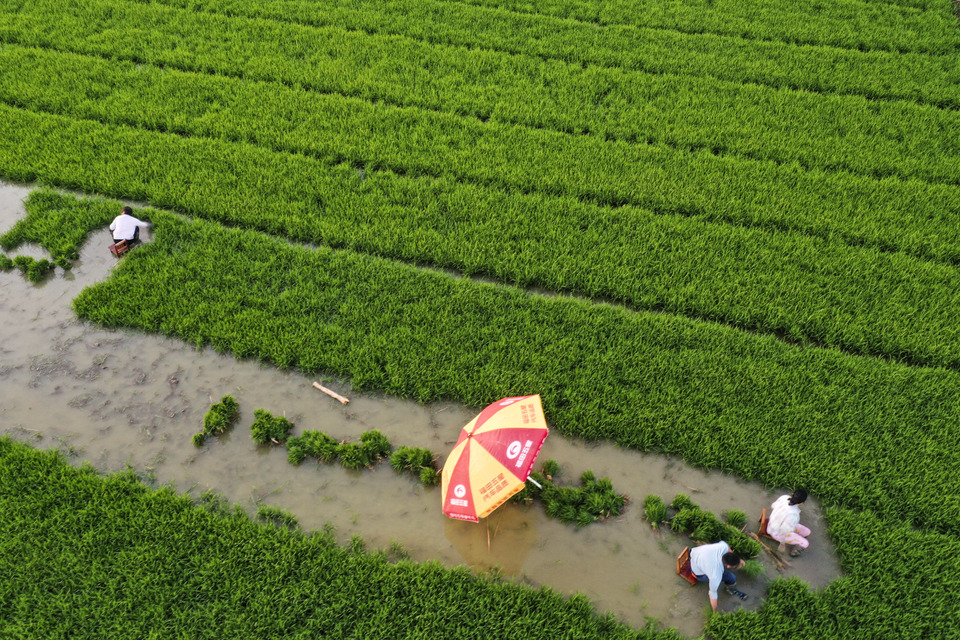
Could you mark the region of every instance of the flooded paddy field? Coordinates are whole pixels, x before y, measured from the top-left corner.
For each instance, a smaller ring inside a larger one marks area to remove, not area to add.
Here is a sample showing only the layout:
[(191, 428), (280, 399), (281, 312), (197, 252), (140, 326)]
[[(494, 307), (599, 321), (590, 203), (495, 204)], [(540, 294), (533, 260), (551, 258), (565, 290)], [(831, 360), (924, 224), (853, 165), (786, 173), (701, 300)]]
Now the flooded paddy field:
[[(393, 445), (425, 447), (445, 457), (462, 428), (480, 409), (447, 402), (425, 405), (373, 393), (353, 394), (347, 381), (330, 377), (322, 382), (352, 400), (345, 406), (311, 387), (314, 378), (202, 350), (176, 340), (124, 330), (108, 330), (76, 320), (70, 302), (84, 288), (107, 277), (116, 260), (107, 250), (110, 234), (105, 228), (86, 243), (74, 267), (34, 286), (15, 271), (0, 272), (0, 431), (39, 448), (58, 448), (77, 464), (87, 461), (105, 473), (129, 466), (156, 482), (196, 496), (210, 490), (254, 513), (258, 504), (274, 505), (292, 513), (306, 531), (331, 525), (342, 542), (361, 536), (369, 550), (380, 549), (418, 561), (436, 560), (450, 566), (466, 564), (481, 572), (491, 570), (528, 584), (548, 586), (565, 594), (582, 593), (601, 611), (609, 611), (628, 624), (640, 627), (651, 618), (691, 636), (700, 635), (707, 606), (706, 586), (691, 587), (675, 574), (675, 557), (690, 541), (669, 531), (655, 532), (643, 518), (642, 502), (651, 493), (670, 501), (676, 493), (686, 493), (700, 506), (717, 514), (735, 508), (746, 512), (753, 530), (761, 509), (787, 490), (765, 488), (722, 473), (693, 468), (674, 458), (625, 450), (606, 443), (588, 443), (566, 439), (555, 432), (547, 440), (538, 460), (555, 459), (563, 469), (557, 483), (575, 486), (586, 469), (610, 478), (616, 491), (632, 498), (622, 517), (578, 529), (547, 517), (540, 506), (503, 505), (484, 525), (453, 521), (441, 514), (439, 488), (427, 488), (383, 463), (373, 470), (357, 471), (310, 462), (297, 467), (288, 464), (284, 448), (256, 445), (249, 436), (254, 410), (262, 408), (293, 420), (296, 431), (319, 430), (341, 440), (357, 440), (362, 431), (379, 429)], [(812, 498), (805, 504), (802, 522), (813, 530), (810, 549), (783, 571), (819, 589), (840, 575), (820, 507)], [(211, 404), (229, 392), (240, 402), (241, 418), (233, 431), (196, 448), (191, 441)], [(780, 575), (769, 556), (761, 555), (767, 574), (755, 579), (740, 578), (741, 588), (752, 596), (743, 604), (721, 593), (720, 609), (758, 608), (767, 583)], [(30, 191), (22, 185), (0, 186), (0, 234), (24, 215), (22, 201)], [(38, 247), (23, 247), (10, 255), (46, 256)]]

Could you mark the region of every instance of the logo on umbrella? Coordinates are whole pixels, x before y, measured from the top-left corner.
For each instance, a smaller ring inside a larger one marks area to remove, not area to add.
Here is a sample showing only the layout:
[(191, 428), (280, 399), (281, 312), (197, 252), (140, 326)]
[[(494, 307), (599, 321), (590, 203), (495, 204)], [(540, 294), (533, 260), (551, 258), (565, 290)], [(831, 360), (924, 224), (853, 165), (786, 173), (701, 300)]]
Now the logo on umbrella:
[(522, 448), (522, 444), (518, 441), (513, 441), (508, 447), (506, 453), (507, 457), (512, 460), (516, 458), (519, 455)]
[(465, 497), (466, 492), (466, 487), (462, 484), (458, 484), (454, 489), (454, 493), (456, 497), (461, 498)]

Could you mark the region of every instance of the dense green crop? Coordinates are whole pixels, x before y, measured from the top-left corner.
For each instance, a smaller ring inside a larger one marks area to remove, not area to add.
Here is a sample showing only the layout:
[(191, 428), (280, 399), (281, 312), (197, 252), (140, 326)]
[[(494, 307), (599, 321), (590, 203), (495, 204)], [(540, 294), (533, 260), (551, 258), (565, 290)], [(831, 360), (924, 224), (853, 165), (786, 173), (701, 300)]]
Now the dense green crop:
[[(581, 21), (602, 24), (622, 24), (673, 29), (686, 33), (708, 32), (723, 35), (782, 42), (861, 49), (876, 49), (898, 51), (918, 51), (940, 54), (954, 53), (960, 44), (960, 36), (950, 15), (942, 9), (934, 13), (882, 2), (864, 2), (860, 0), (835, 0), (829, 3), (806, 0), (798, 2), (771, 2), (763, 0), (743, 0), (733, 3), (652, 0), (626, 0), (608, 3), (598, 3), (587, 0), (540, 0), (533, 5), (536, 12)], [(527, 0), (465, 0), (474, 4), (529, 11), (531, 6)]]
[[(894, 253), (852, 247), (835, 238), (825, 241), (776, 231), (752, 230), (654, 214), (639, 209), (599, 207), (565, 198), (514, 195), (440, 181), (426, 181), (381, 174), (361, 180), (352, 168), (236, 145), (38, 117), (12, 110), (5, 113), (22, 125), (22, 137), (0, 159), (6, 168), (25, 179), (56, 179), (70, 186), (92, 189), (105, 177), (129, 197), (145, 198), (194, 213), (290, 236), (455, 267), (469, 273), (492, 273), (508, 280), (624, 300), (635, 306), (722, 320), (745, 328), (784, 333), (793, 339), (934, 364), (955, 364), (960, 356), (954, 315), (958, 270)], [(913, 227), (914, 235), (884, 223), (872, 231), (904, 243), (953, 253), (960, 252), (959, 229), (944, 226), (944, 211)], [(48, 154), (67, 150), (86, 161), (52, 166)], [(501, 248), (522, 241), (530, 251), (504, 253)], [(96, 153), (94, 146), (117, 149), (119, 160)], [(835, 218), (822, 231), (840, 236)], [(264, 180), (263, 166), (273, 167), (271, 182)], [(313, 175), (312, 184), (304, 184), (301, 175)]]
[[(550, 16), (440, 0), (402, 0), (372, 7), (361, 0), (341, 1), (334, 5), (286, 0), (273, 0), (254, 3), (232, 0), (205, 1), (202, 8), (221, 14), (275, 19), (320, 27), (332, 25), (370, 34), (397, 35), (429, 43), (503, 52), (566, 62), (578, 66), (621, 68), (660, 74), (677, 74), (684, 77), (710, 78), (822, 93), (911, 100), (942, 106), (956, 106), (960, 97), (953, 81), (959, 64), (956, 57), (829, 47), (814, 47), (774, 40), (728, 37), (706, 32), (687, 33), (673, 30), (622, 25), (600, 25)], [(163, 4), (193, 9), (199, 8), (195, 0), (163, 0)], [(946, 3), (942, 0), (929, 0), (942, 13)]]
[(231, 510), (215, 498), (204, 498), (199, 506), (168, 489), (149, 490), (128, 473), (101, 478), (88, 467), (76, 470), (55, 454), (36, 451), (5, 438), (0, 439), (0, 627), (5, 638), (95, 638), (130, 639), (182, 637), (201, 638), (480, 638), (682, 639), (677, 633), (630, 630), (607, 616), (598, 616), (583, 597), (564, 598), (555, 593), (477, 577), (465, 569), (449, 570), (435, 564), (389, 563), (383, 553), (362, 553), (362, 540), (343, 550), (328, 533), (303, 534), (292, 515), (271, 505), (258, 506), (258, 517), (277, 526), (257, 525), (239, 509)]
[[(953, 485), (960, 410), (960, 224), (960, 146), (960, 29), (949, 0), (623, 0), (400, 0), (394, 3), (288, 0), (0, 0), (0, 176), (148, 203), (194, 217), (191, 222), (151, 210), (158, 237), (75, 302), (78, 313), (102, 323), (158, 332), (266, 362), (349, 376), (354, 385), (423, 400), (451, 398), (473, 405), (536, 390), (558, 432), (669, 453), (773, 486), (807, 486), (824, 504), (846, 577), (815, 593), (796, 581), (776, 581), (760, 611), (711, 617), (710, 638), (949, 638), (959, 627), (960, 496)], [(14, 581), (0, 580), (0, 632), (15, 636), (388, 637), (394, 619), (417, 637), (477, 637), (477, 628), (448, 621), (469, 588), (444, 573), (439, 607), (419, 609), (421, 593), (362, 564), (324, 576), (333, 586), (297, 582), (283, 560), (255, 591), (240, 576), (208, 573), (211, 560), (182, 555), (199, 545), (157, 524), (158, 541), (129, 550), (131, 565), (162, 569), (133, 606), (123, 599), (132, 584), (54, 538), (24, 567), (18, 519), (12, 517), (0, 536)], [(65, 268), (90, 230), (104, 227), (120, 203), (72, 200), (44, 190), (27, 202), (28, 217), (0, 242), (41, 242)], [(483, 629), (498, 637), (631, 637), (618, 627), (554, 617), (512, 612)], [(91, 502), (70, 488), (63, 517), (41, 533), (83, 543), (94, 535), (69, 529)], [(225, 584), (237, 609), (276, 613), (239, 624), (217, 597)], [(286, 442), (291, 460), (330, 443), (306, 434)], [(185, 580), (158, 563), (165, 544), (190, 572)], [(442, 267), (495, 280), (489, 286), (413, 266)], [(502, 598), (540, 612), (543, 597), (512, 591)], [(587, 300), (525, 294), (511, 284), (585, 296)], [(166, 578), (203, 598), (153, 592)], [(209, 499), (206, 511), (233, 524), (243, 518)], [(574, 493), (557, 487), (554, 503), (569, 513)], [(282, 526), (296, 526), (281, 512), (262, 505), (264, 516)], [(11, 495), (0, 481), (0, 508), (19, 509)], [(361, 464), (361, 444), (348, 443), (348, 463)], [(254, 542), (216, 533), (256, 556)], [(85, 572), (60, 570), (76, 556)], [(485, 591), (476, 601), (502, 603)], [(655, 521), (663, 503), (647, 505)]]
[[(178, 336), (192, 343), (309, 371), (326, 370), (351, 377), (356, 388), (375, 388), (425, 401), (447, 397), (478, 406), (531, 388), (540, 391), (553, 424), (566, 433), (614, 439), (627, 446), (683, 453), (696, 463), (730, 469), (773, 486), (803, 485), (829, 500), (860, 508), (879, 506), (894, 518), (953, 531), (960, 503), (936, 469), (960, 463), (957, 452), (938, 445), (956, 436), (953, 413), (960, 399), (960, 375), (948, 371), (910, 367), (813, 348), (791, 347), (769, 337), (751, 335), (715, 325), (657, 314), (635, 313), (574, 300), (543, 298), (344, 252), (298, 248), (251, 232), (157, 216), (157, 240), (141, 249), (136, 262), (121, 263), (108, 281), (83, 292), (74, 304), (79, 315), (110, 326), (121, 325)], [(797, 452), (785, 467), (780, 451)], [(116, 291), (137, 292), (117, 300)]]
[[(412, 89), (372, 89), (397, 106), (373, 106), (361, 100), (227, 78), (81, 56), (9, 47), (0, 58), (0, 68), (18, 69), (22, 75), (0, 73), (0, 97), (12, 105), (164, 130), (256, 141), (266, 145), (311, 152), (350, 149), (362, 162), (439, 174), (453, 166), (426, 143), (433, 134), (454, 146), (459, 128), (470, 138), (478, 136), (459, 114), (473, 114), (484, 120), (570, 133), (586, 133), (601, 140), (664, 144), (684, 151), (697, 150), (782, 163), (796, 162), (813, 169), (851, 171), (876, 177), (897, 176), (957, 184), (957, 150), (952, 142), (960, 135), (960, 119), (955, 112), (898, 103), (875, 103), (859, 97), (828, 96), (678, 76), (585, 71), (564, 64), (526, 78), (508, 72), (496, 95), (473, 95), (456, 86), (454, 74), (442, 87), (422, 89), (423, 99)], [(403, 137), (417, 139), (417, 147), (404, 146), (402, 155), (363, 142), (371, 130), (386, 136), (395, 127)], [(401, 110), (406, 105), (449, 111), (447, 118)], [(542, 96), (542, 74), (551, 75), (549, 93)], [(270, 130), (259, 126), (265, 119), (274, 123)], [(346, 81), (333, 90), (349, 92)], [(384, 84), (390, 76), (379, 76), (377, 81)], [(98, 98), (110, 93), (109, 102)]]

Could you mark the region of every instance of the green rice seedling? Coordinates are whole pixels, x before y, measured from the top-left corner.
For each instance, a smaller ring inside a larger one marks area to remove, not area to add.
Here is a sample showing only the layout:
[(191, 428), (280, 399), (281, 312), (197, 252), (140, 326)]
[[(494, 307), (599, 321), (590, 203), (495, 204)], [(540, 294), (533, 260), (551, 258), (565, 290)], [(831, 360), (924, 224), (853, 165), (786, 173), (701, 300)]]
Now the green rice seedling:
[(531, 483), (525, 483), (522, 489), (514, 494), (510, 498), (511, 501), (519, 504), (528, 504), (532, 502), (534, 498), (531, 488)]
[(5, 255), (0, 253), (0, 270), (4, 271), (12, 269), (14, 267), (14, 263), (12, 259)]
[(389, 457), (390, 465), (397, 471), (411, 470), (415, 471), (425, 467), (436, 468), (436, 457), (429, 449), (405, 446), (401, 446), (391, 453)]
[(274, 525), (291, 529), (295, 529), (300, 526), (295, 516), (289, 512), (276, 506), (263, 504), (258, 506), (257, 515), (261, 521), (273, 523)]
[(574, 524), (578, 523), (578, 510), (576, 505), (572, 504), (563, 504), (562, 502), (559, 511), (558, 519), (565, 523)]
[(196, 504), (213, 513), (224, 516), (229, 515), (234, 512), (230, 508), (230, 503), (225, 497), (217, 493), (208, 490), (203, 492), (196, 500)]
[(761, 562), (755, 559), (747, 559), (742, 570), (748, 577), (756, 578), (765, 572), (765, 567)]
[(544, 500), (544, 509), (546, 514), (551, 517), (559, 519), (562, 519), (562, 512), (565, 506), (561, 503), (557, 501)]
[(417, 476), (421, 483), (427, 486), (435, 486), (440, 483), (441, 475), (436, 466), (437, 456), (427, 449), (405, 446), (400, 446), (389, 455), (389, 462), (392, 468), (399, 473), (407, 471)]
[(30, 257), (26, 256), (15, 256), (12, 261), (14, 267), (16, 267), (21, 273), (25, 274), (34, 261), (34, 259)]
[(554, 498), (555, 499), (565, 505), (578, 506), (583, 500), (583, 495), (581, 490), (575, 487), (557, 487), (557, 491)]
[(560, 474), (560, 469), (559, 465), (556, 460), (550, 459), (543, 462), (542, 469), (542, 473), (545, 477), (549, 479), (556, 475)]
[(339, 454), (340, 443), (327, 434), (319, 431), (304, 431), (298, 441), (299, 446), (303, 448), (305, 455), (312, 457), (323, 463), (333, 462), (338, 458)]
[(679, 502), (689, 505), (676, 513), (672, 519), (670, 525), (672, 530), (679, 533), (687, 533), (695, 540), (707, 543), (712, 543), (723, 539), (728, 543), (731, 549), (746, 558), (752, 558), (758, 555), (762, 549), (761, 545), (740, 530), (720, 521), (710, 512), (704, 511), (688, 500)]
[(360, 444), (350, 442), (340, 443), (338, 450), (338, 457), (342, 466), (348, 469), (361, 469), (370, 465), (370, 459), (366, 452)]
[(525, 482), (525, 490), (532, 499), (540, 498), (543, 490), (541, 487), (546, 487), (550, 482), (543, 473), (535, 471), (530, 473), (529, 478), (535, 482)]
[(55, 264), (46, 259), (41, 259), (39, 260), (33, 260), (26, 271), (26, 276), (28, 280), (34, 283), (39, 283), (50, 273), (55, 269)]
[(717, 520), (710, 518), (704, 518), (690, 534), (690, 536), (693, 540), (709, 543), (716, 542), (723, 538), (726, 532), (725, 525)]
[(740, 510), (728, 510), (723, 513), (723, 518), (729, 525), (738, 529), (742, 529), (746, 524), (747, 517), (746, 513)]
[(644, 502), (644, 513), (646, 518), (654, 529), (658, 529), (661, 523), (666, 520), (667, 510), (666, 505), (661, 497), (654, 495), (648, 495)]
[(204, 433), (207, 435), (221, 435), (233, 426), (239, 418), (239, 406), (236, 400), (230, 395), (225, 395), (219, 402), (212, 405), (209, 411), (204, 415)]
[(584, 527), (596, 521), (599, 518), (587, 508), (582, 508), (577, 511), (576, 520), (576, 525), (579, 527)]
[(592, 471), (588, 470), (581, 474), (580, 482), (584, 489), (591, 490), (596, 481), (596, 476)]
[(420, 469), (419, 477), (421, 483), (425, 486), (438, 486), (441, 484), (442, 476), (441, 472), (434, 468), (425, 466)]
[(370, 430), (362, 433), (360, 437), (361, 446), (368, 461), (366, 466), (369, 466), (384, 458), (388, 457), (392, 449), (390, 442), (382, 433), (377, 430)]
[(604, 495), (596, 492), (588, 492), (583, 503), (585, 509), (595, 516), (598, 517), (608, 512), (609, 506), (608, 501)]
[(306, 458), (307, 456), (301, 437), (293, 436), (288, 438), (285, 444), (287, 452), (287, 459), (290, 464), (297, 466), (301, 464)]
[(192, 437), (192, 443), (197, 447), (201, 447), (204, 445), (207, 435), (203, 432), (197, 432)]
[(685, 532), (693, 529), (700, 520), (700, 512), (699, 508), (693, 507), (682, 509), (676, 513), (670, 521), (671, 530), (678, 532)]
[(406, 560), (410, 559), (410, 553), (404, 547), (402, 543), (395, 540), (391, 540), (387, 552), (387, 554), (395, 560)]
[(272, 442), (276, 444), (282, 444), (287, 440), (294, 425), (282, 416), (274, 416), (269, 412), (263, 409), (256, 409), (254, 413), (255, 417), (255, 421), (251, 426), (252, 439), (259, 444), (266, 444)]
[(688, 496), (684, 494), (677, 494), (670, 505), (671, 508), (677, 511), (680, 511), (684, 509), (698, 508), (696, 506)]
[(358, 535), (352, 535), (348, 548), (349, 551), (354, 554), (361, 554), (365, 553), (366, 548), (366, 544), (362, 537)]

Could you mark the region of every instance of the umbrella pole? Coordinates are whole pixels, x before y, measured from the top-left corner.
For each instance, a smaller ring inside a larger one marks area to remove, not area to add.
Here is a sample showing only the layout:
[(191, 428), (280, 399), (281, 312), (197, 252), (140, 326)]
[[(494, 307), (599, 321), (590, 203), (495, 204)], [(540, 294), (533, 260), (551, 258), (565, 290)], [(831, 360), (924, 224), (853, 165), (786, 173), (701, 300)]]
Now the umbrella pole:
[(540, 489), (542, 489), (542, 485), (540, 484), (535, 480), (529, 477), (526, 480), (532, 483)]
[(489, 521), (485, 519), (487, 540), (488, 552), (488, 553), (491, 552), (491, 541), (489, 527)]

